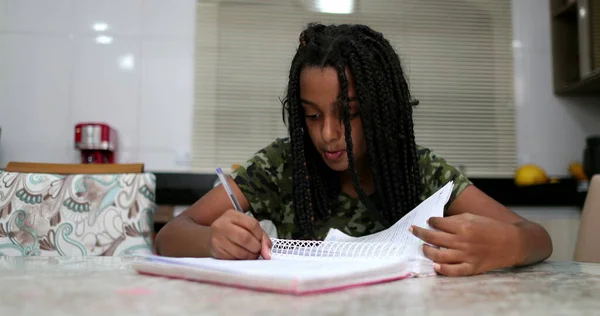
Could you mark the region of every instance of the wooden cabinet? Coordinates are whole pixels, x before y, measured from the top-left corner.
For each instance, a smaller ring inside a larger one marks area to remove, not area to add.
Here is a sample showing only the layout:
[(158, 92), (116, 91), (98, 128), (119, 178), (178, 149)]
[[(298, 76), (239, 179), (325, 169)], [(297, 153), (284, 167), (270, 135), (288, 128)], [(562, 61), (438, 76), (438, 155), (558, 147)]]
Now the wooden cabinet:
[(561, 95), (574, 94), (600, 94), (600, 0), (550, 0), (552, 41), (554, 92)]

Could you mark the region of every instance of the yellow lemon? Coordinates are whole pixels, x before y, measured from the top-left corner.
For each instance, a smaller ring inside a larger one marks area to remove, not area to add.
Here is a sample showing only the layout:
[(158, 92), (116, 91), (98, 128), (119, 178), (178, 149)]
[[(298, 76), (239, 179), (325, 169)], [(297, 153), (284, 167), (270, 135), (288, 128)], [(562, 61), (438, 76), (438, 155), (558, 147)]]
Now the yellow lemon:
[(532, 164), (527, 164), (518, 168), (515, 174), (515, 182), (518, 186), (522, 186), (540, 184), (548, 183), (549, 179), (545, 171), (540, 167), (536, 165)]
[(573, 177), (577, 180), (582, 181), (586, 181), (589, 179), (588, 178), (584, 170), (583, 164), (582, 164), (578, 162), (571, 162), (569, 166), (569, 171)]

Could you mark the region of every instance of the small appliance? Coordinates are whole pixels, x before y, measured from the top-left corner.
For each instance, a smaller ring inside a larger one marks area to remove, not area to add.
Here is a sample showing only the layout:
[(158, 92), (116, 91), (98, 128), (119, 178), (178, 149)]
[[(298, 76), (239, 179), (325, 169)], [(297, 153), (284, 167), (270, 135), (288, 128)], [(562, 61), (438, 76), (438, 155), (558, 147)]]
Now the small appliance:
[(105, 123), (84, 122), (75, 125), (75, 148), (81, 152), (81, 163), (88, 164), (111, 164), (116, 163), (117, 139), (117, 132), (111, 127)]

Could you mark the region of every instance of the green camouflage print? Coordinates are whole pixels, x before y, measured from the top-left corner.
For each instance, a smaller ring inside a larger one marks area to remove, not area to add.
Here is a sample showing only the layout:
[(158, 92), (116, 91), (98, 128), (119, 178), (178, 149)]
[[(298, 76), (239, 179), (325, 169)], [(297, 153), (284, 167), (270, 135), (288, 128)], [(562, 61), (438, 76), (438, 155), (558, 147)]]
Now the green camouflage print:
[[(279, 238), (291, 238), (295, 229), (292, 202), (293, 191), (290, 138), (279, 138), (268, 146), (259, 151), (249, 160), (232, 172), (232, 176), (251, 205), (251, 213), (258, 220), (271, 220), (276, 227)], [(319, 239), (324, 239), (330, 228), (336, 228), (349, 235), (357, 237), (378, 232), (386, 228), (380, 214), (371, 212), (357, 199), (342, 192), (339, 196), (339, 210), (332, 212), (331, 216), (325, 220), (315, 221), (316, 234)], [(423, 192), (420, 199), (424, 200), (450, 181), (454, 180), (454, 188), (448, 204), (471, 183), (467, 178), (443, 159), (427, 148), (418, 146), (419, 163), (422, 176)]]

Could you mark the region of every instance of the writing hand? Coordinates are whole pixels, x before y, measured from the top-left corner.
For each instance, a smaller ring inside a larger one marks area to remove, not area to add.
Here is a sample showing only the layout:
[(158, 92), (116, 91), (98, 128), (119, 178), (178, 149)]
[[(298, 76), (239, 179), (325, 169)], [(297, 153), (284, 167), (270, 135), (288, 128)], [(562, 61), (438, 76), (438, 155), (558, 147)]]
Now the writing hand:
[(271, 240), (261, 227), (257, 220), (238, 211), (234, 210), (228, 210), (216, 220), (213, 223), (210, 227), (209, 250), (213, 257), (219, 259), (257, 259), (260, 255), (265, 259), (270, 259)]
[(494, 219), (468, 213), (443, 218), (435, 217), (430, 218), (428, 222), (430, 226), (440, 231), (436, 231), (413, 226), (411, 230), (414, 235), (425, 242), (442, 248), (438, 249), (424, 244), (423, 251), (425, 256), (433, 261), (435, 271), (440, 274), (450, 276), (463, 276), (479, 274), (492, 270), (516, 265), (521, 251), (520, 231), (517, 226)]

